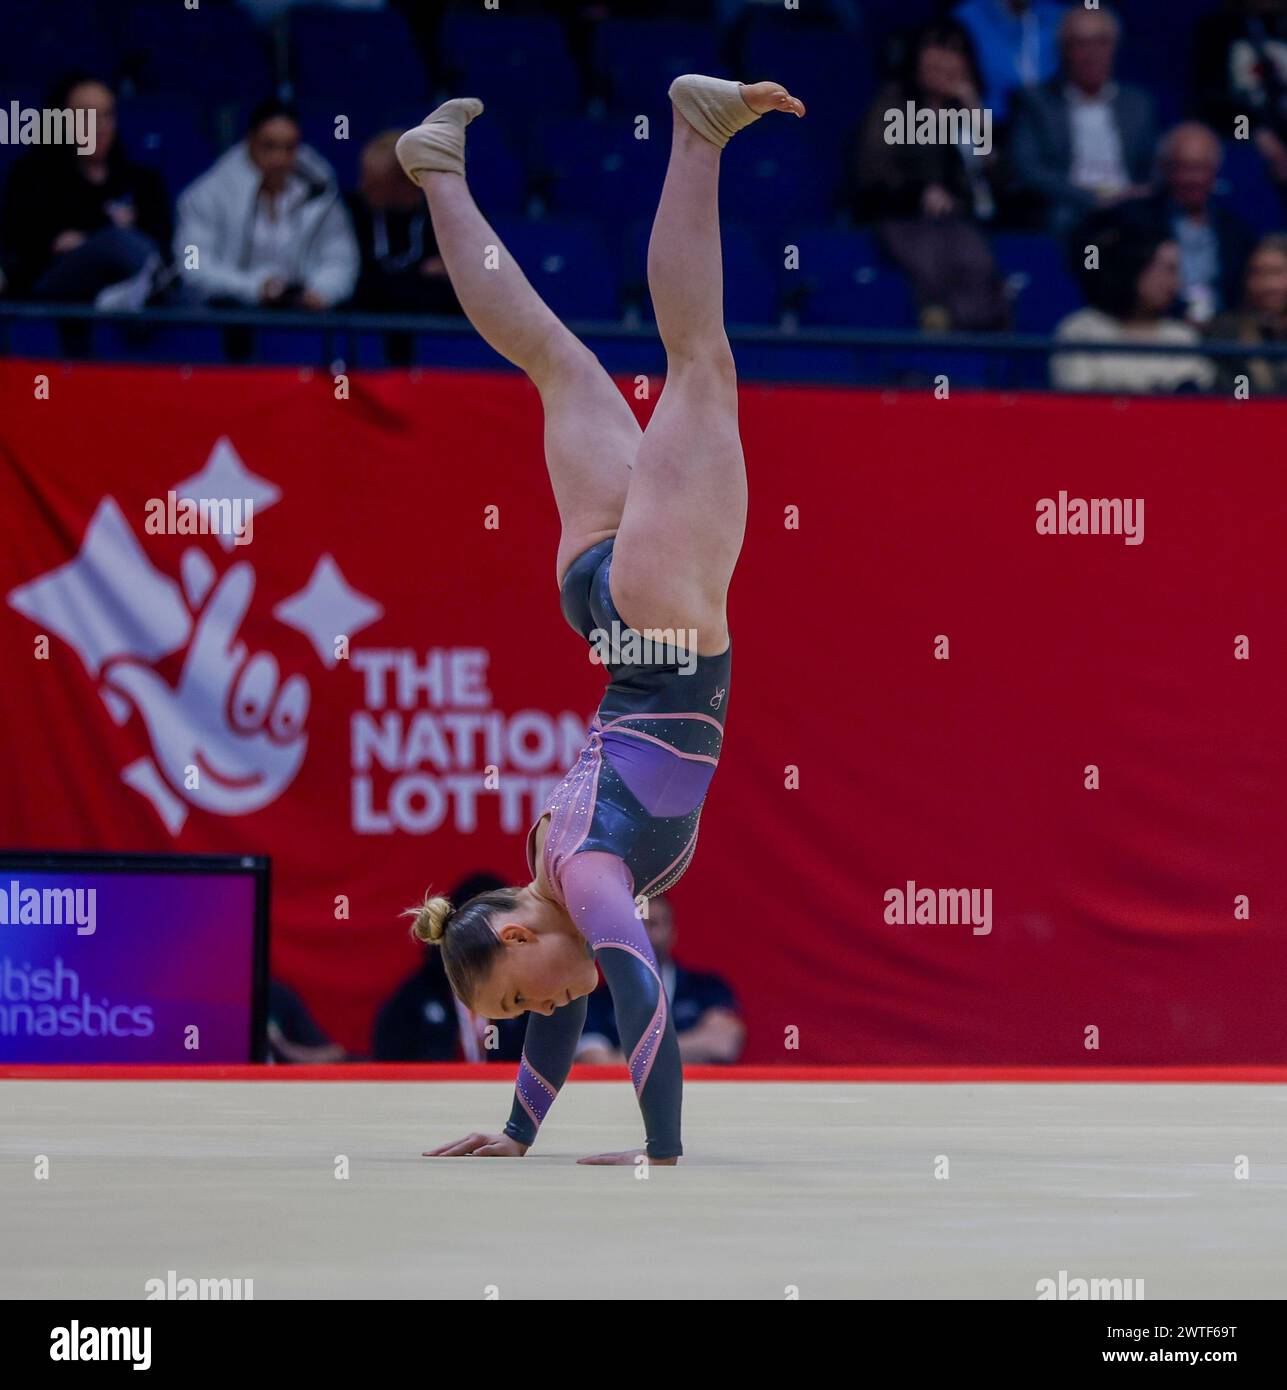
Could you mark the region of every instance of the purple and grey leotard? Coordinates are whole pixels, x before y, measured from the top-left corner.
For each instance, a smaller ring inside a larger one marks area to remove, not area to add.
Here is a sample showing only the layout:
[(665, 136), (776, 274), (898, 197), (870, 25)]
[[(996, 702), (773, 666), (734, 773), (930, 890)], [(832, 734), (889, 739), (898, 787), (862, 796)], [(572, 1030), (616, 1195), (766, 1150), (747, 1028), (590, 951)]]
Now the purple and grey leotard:
[[(613, 543), (609, 538), (583, 553), (569, 568), (561, 587), (563, 613), (572, 627), (592, 644), (611, 678), (577, 762), (548, 798), (526, 844), (533, 874), (536, 828), (550, 816), (542, 852), (546, 876), (590, 945), (612, 992), (619, 1030), (645, 1122), (650, 1158), (679, 1156), (682, 1079), (678, 1045), (654, 955), (636, 903), (677, 883), (693, 857), (702, 806), (721, 751), (732, 651), (712, 657), (697, 656), (691, 642), (660, 646), (657, 635), (635, 633), (621, 620), (608, 590)], [(529, 1145), (568, 1073), (585, 1018), (586, 1002), (581, 998), (549, 1015), (531, 1014), (507, 1134)]]

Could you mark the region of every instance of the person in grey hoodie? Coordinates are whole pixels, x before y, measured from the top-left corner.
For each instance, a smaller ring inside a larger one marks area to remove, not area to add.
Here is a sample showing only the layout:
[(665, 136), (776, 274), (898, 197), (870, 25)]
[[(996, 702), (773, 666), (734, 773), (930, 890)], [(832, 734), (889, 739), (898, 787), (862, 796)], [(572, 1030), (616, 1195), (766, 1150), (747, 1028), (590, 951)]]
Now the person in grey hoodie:
[(270, 100), (252, 111), (246, 139), (227, 151), (179, 196), (174, 246), (175, 260), (188, 295), (211, 304), (257, 305), (324, 310), (351, 297), (360, 268), (357, 243), (331, 167), (311, 148), (302, 144), (299, 122), (291, 107)]

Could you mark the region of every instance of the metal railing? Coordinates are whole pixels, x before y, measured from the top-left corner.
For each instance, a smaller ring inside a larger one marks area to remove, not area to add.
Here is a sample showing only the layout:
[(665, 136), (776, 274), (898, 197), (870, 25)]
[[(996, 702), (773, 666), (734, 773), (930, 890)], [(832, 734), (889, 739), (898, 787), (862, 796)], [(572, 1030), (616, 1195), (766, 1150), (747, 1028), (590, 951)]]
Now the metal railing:
[[(190, 307), (103, 311), (88, 306), (0, 300), (0, 356), (22, 355), (19, 325), (43, 324), (55, 328), (55, 356), (83, 359), (182, 362), (292, 363), (318, 367), (449, 366), (466, 343), (471, 350), (465, 365), (478, 366), (481, 341), (464, 317), (334, 311), (320, 312)], [(837, 349), (855, 353), (855, 382), (872, 385), (872, 360), (859, 370), (858, 353), (874, 360), (877, 378), (882, 357), (889, 365), (891, 379), (907, 375), (909, 359), (933, 358), (936, 370), (951, 372), (952, 363), (973, 356), (985, 364), (983, 385), (1019, 389), (1044, 386), (1044, 368), (1052, 355), (1115, 353), (1143, 356), (1204, 357), (1213, 361), (1287, 361), (1287, 343), (1204, 342), (1187, 344), (1062, 341), (1048, 335), (1009, 333), (927, 333), (923, 331), (788, 325), (729, 325), (728, 335), (734, 346), (779, 348), (783, 379), (818, 379), (815, 367), (801, 353), (799, 376), (789, 370), (793, 349)], [(655, 356), (662, 353), (656, 329), (650, 322), (570, 321), (567, 327), (592, 346), (631, 345)], [(189, 360), (155, 342), (159, 333), (172, 329), (215, 329), (223, 335), (222, 352)], [(95, 345), (95, 330), (103, 326), (121, 330), (116, 342)], [(274, 352), (267, 359), (262, 351), (265, 333), (274, 335)], [(296, 354), (281, 337), (298, 334)], [(1032, 379), (1039, 364), (1042, 380)]]

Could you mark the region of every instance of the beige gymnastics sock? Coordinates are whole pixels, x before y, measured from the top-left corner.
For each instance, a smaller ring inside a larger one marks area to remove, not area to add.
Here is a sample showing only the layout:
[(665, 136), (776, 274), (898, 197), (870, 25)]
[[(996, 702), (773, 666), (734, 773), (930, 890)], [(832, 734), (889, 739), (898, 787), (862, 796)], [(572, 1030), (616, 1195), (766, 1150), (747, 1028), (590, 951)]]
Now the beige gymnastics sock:
[(413, 183), (419, 183), (419, 174), (426, 172), (449, 172), (463, 175), (465, 171), (465, 127), (484, 110), (481, 100), (474, 98), (457, 98), (445, 102), (428, 115), (421, 124), (403, 134), (396, 143), (395, 151), (400, 164)]
[(724, 147), (733, 134), (759, 118), (759, 114), (751, 109), (740, 95), (740, 83), (696, 74), (688, 74), (676, 78), (669, 88), (670, 99), (684, 117), (700, 135), (720, 148)]

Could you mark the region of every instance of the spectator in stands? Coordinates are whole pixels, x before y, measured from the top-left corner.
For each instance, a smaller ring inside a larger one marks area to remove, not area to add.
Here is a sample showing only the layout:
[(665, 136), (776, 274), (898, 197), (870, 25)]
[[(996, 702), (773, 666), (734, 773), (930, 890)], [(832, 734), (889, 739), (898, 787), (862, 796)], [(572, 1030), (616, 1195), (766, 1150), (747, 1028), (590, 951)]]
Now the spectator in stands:
[[(1275, 234), (1263, 239), (1252, 254), (1247, 267), (1244, 299), (1240, 309), (1220, 316), (1211, 324), (1210, 339), (1245, 344), (1287, 344), (1287, 235)], [(1220, 364), (1221, 384), (1232, 391), (1239, 376), (1246, 376), (1252, 392), (1262, 394), (1287, 394), (1287, 358), (1271, 359), (1249, 356), (1244, 359), (1223, 359)]]
[(1140, 88), (1115, 82), (1112, 77), (1120, 30), (1118, 18), (1108, 9), (1090, 10), (1075, 6), (1065, 12), (1060, 28), (1061, 73), (1046, 84), (1016, 94), (1009, 155), (1018, 182), (1044, 202), (1050, 230), (1060, 237), (1070, 232), (1092, 210), (1151, 193), (1150, 180), (1156, 137), (1151, 97)]
[(312, 148), (301, 144), (299, 120), (290, 106), (267, 100), (252, 112), (246, 139), (227, 151), (179, 197), (175, 255), (186, 289), (197, 298), (215, 304), (257, 305), (324, 311), (352, 296), (358, 273), (358, 247), (331, 168)]
[[(1287, 0), (1229, 0), (1224, 13), (1209, 17), (1198, 28), (1195, 66), (1204, 117), (1224, 139), (1252, 138), (1282, 196), (1287, 197)], [(1242, 118), (1248, 122), (1245, 137), (1238, 128)]]
[(922, 326), (928, 329), (990, 330), (1006, 326), (1007, 310), (1001, 278), (980, 224), (994, 216), (996, 204), (991, 180), (998, 166), (995, 149), (981, 157), (970, 144), (889, 142), (887, 112), (905, 110), (909, 101), (918, 109), (962, 109), (979, 107), (978, 78), (969, 37), (959, 25), (949, 21), (927, 26), (909, 47), (903, 76), (885, 88), (874, 103), (859, 136), (854, 171), (854, 213), (860, 218), (877, 217), (877, 234), (885, 250), (910, 279), (919, 301)]
[(360, 254), (360, 272), (352, 306), (365, 311), (443, 314), (461, 313), (437, 247), (423, 194), (402, 172), (393, 150), (401, 131), (387, 131), (373, 138), (362, 151), (358, 192), (347, 199)]
[[(1191, 346), (1201, 341), (1195, 327), (1169, 316), (1180, 289), (1180, 248), (1147, 218), (1107, 215), (1087, 232), (1099, 253), (1098, 266), (1082, 269), (1083, 286), (1090, 306), (1068, 316), (1057, 328), (1055, 336), (1061, 342), (1099, 342)], [(1050, 362), (1052, 385), (1063, 390), (1144, 393), (1212, 388), (1216, 374), (1210, 361), (1196, 354), (1143, 354), (1124, 351), (1107, 353), (1059, 353)]]
[(99, 302), (102, 307), (140, 307), (151, 292), (169, 244), (171, 223), (168, 198), (161, 177), (131, 160), (118, 139), (115, 96), (106, 83), (80, 73), (61, 82), (47, 99), (52, 110), (80, 109), (94, 112), (95, 144), (93, 154), (81, 155), (74, 146), (54, 145), (35, 148), (18, 159), (10, 172), (0, 222), (0, 255), (12, 293), (50, 302)]
[[(521, 1056), (527, 1019), (483, 1020), (472, 1014), (456, 1000), (447, 979), (440, 950), (425, 948), (420, 969), (404, 981), (380, 1009), (375, 1023), (373, 1055), (377, 1062), (518, 1061)], [(463, 903), (475, 895), (506, 886), (508, 882), (489, 872), (478, 872), (457, 883), (449, 895), (452, 902)], [(488, 1049), (486, 1029), (495, 1027), (498, 1047)]]
[(1050, 0), (962, 0), (954, 15), (971, 35), (983, 76), (983, 97), (997, 123), (1008, 118), (1010, 97), (1016, 88), (1033, 87), (1054, 77), (1059, 62), (1058, 33), (1063, 7)]
[[(675, 961), (673, 952), (676, 935), (673, 912), (669, 899), (662, 895), (650, 899), (646, 928), (656, 956), (677, 1032), (681, 1056), (689, 1064), (732, 1064), (739, 1059), (745, 1039), (745, 1031), (732, 990), (719, 975), (690, 971)], [(576, 1059), (587, 1064), (615, 1064), (623, 1062), (610, 992), (603, 983), (589, 996), (586, 1022)]]
[(279, 980), (271, 979), (269, 983), (267, 1018), (267, 1058), (268, 1062), (298, 1064), (321, 1064), (338, 1063), (347, 1060), (347, 1053), (342, 1045), (332, 1042), (316, 1024), (300, 996)]
[(1222, 142), (1208, 126), (1187, 121), (1173, 128), (1163, 139), (1158, 158), (1163, 187), (1147, 207), (1163, 231), (1178, 242), (1181, 259), (1181, 295), (1188, 320), (1199, 325), (1207, 324), (1220, 310), (1239, 301), (1245, 267), (1255, 238), (1240, 217), (1213, 197), (1223, 154)]

